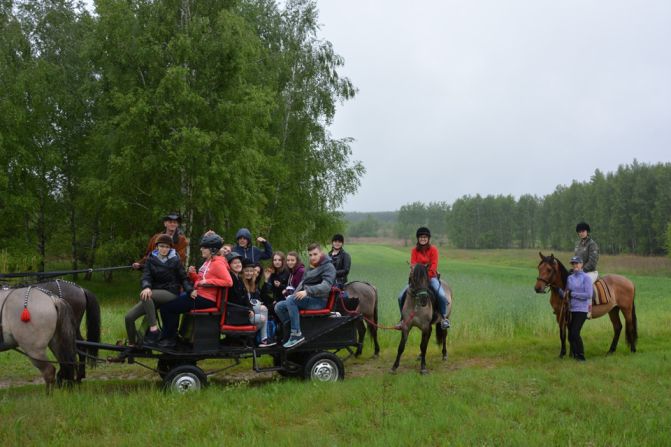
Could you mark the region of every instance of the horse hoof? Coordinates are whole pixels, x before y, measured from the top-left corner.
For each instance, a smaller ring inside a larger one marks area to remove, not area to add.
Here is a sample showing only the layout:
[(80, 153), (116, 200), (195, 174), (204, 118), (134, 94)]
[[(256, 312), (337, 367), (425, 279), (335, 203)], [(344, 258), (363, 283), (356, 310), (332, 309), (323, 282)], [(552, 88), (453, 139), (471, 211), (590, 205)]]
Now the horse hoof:
[(392, 367), (389, 371), (390, 374), (395, 375), (397, 371), (395, 370), (397, 369)]
[(443, 361), (447, 361), (448, 357), (447, 355), (444, 355), (442, 358)]
[(422, 369), (420, 372), (421, 375), (428, 375), (429, 371), (426, 369)]
[(372, 357), (374, 359), (379, 359), (379, 353), (374, 353)]

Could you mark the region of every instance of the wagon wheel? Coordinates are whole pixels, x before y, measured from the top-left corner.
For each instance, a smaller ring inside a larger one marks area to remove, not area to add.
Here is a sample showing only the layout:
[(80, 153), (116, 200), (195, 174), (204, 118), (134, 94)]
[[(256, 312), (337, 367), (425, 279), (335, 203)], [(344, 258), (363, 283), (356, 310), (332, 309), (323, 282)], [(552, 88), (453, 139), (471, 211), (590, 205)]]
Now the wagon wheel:
[(172, 370), (178, 366), (183, 365), (196, 365), (196, 361), (186, 361), (175, 359), (171, 359), (159, 358), (157, 363), (157, 367), (156, 369), (161, 379), (165, 379), (168, 373)]
[(333, 382), (344, 379), (344, 366), (342, 360), (334, 354), (329, 352), (318, 352), (309, 358), (305, 365), (304, 372), (304, 378), (309, 380), (321, 382)]
[(196, 391), (207, 386), (207, 377), (203, 370), (194, 365), (181, 365), (174, 368), (167, 373), (164, 379), (164, 387), (166, 390), (183, 394)]

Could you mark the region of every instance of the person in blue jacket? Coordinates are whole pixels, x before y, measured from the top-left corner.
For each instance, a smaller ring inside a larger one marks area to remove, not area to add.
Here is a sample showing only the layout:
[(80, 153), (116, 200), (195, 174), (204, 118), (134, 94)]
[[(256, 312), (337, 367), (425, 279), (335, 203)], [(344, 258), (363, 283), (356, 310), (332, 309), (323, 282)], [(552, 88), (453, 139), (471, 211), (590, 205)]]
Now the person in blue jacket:
[(579, 256), (573, 256), (570, 261), (574, 272), (569, 276), (566, 287), (570, 294), (569, 310), (571, 314), (568, 330), (568, 334), (571, 356), (580, 361), (585, 361), (584, 348), (582, 339), (580, 333), (591, 307), (592, 289), (592, 282), (590, 278), (583, 270), (583, 259)]
[(263, 251), (259, 248), (252, 245), (252, 233), (246, 228), (240, 228), (236, 234), (236, 239), (237, 245), (231, 250), (240, 254), (243, 259), (247, 259), (253, 263), (257, 263), (261, 260), (270, 259), (272, 256), (272, 246), (264, 237), (259, 237), (255, 240), (264, 246)]

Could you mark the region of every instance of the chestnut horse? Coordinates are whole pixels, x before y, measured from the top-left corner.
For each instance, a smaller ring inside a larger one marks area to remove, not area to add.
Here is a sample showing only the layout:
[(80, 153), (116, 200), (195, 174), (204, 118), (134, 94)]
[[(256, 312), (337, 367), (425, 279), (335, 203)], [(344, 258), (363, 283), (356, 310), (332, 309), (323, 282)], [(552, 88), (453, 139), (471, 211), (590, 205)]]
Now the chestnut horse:
[[(615, 352), (622, 328), (622, 324), (619, 317), (620, 310), (624, 316), (626, 325), (626, 339), (631, 351), (636, 352), (637, 332), (637, 321), (634, 302), (635, 291), (634, 284), (624, 276), (610, 274), (599, 278), (605, 281), (611, 292), (614, 302), (600, 305), (592, 306), (592, 318), (598, 318), (608, 313), (613, 326), (614, 336), (608, 354)], [(538, 275), (535, 287), (536, 293), (545, 293), (549, 287), (551, 291), (550, 304), (553, 309), (559, 327), (561, 344), (560, 357), (566, 355), (566, 343), (568, 307), (566, 301), (561, 298), (559, 290), (565, 290), (569, 272), (565, 267), (553, 254), (546, 256), (539, 252), (541, 260), (538, 266)]]

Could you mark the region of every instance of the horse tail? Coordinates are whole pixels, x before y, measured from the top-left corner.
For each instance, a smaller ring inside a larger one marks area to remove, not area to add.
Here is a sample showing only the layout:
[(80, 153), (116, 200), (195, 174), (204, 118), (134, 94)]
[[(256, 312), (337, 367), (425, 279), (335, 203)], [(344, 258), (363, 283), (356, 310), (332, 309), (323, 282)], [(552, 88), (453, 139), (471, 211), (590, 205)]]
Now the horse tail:
[(446, 330), (442, 328), (440, 322), (436, 325), (436, 332), (435, 330), (436, 338), (436, 342), (438, 345), (442, 345), (443, 341), (443, 337), (444, 339), (446, 335)]
[[(90, 290), (83, 288), (86, 298), (86, 317), (87, 341), (92, 342), (99, 343), (101, 335), (101, 319), (100, 306), (96, 296)], [(89, 347), (87, 351), (89, 355), (87, 362), (91, 368), (96, 366), (95, 358), (98, 354), (98, 347)]]
[(57, 319), (56, 330), (54, 334), (54, 353), (60, 365), (57, 379), (60, 385), (65, 380), (71, 382), (75, 380), (76, 350), (76, 331), (77, 325), (73, 310), (69, 304), (63, 299), (54, 297), (54, 303), (57, 313)]
[[(637, 328), (637, 320), (635, 308), (635, 303), (632, 297), (632, 302), (631, 329), (627, 324), (626, 335), (627, 343), (632, 351), (635, 350), (638, 337)], [(635, 290), (634, 292), (634, 298), (635, 296)]]

